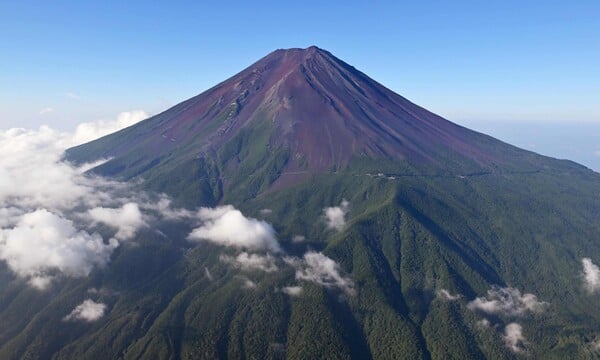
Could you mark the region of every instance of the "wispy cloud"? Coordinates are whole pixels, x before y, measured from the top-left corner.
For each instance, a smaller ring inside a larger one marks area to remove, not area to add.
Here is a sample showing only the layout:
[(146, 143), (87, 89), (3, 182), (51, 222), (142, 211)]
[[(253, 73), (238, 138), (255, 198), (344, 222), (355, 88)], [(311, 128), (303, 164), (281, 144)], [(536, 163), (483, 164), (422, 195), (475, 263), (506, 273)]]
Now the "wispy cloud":
[(539, 301), (535, 295), (528, 293), (522, 294), (518, 289), (510, 287), (500, 288), (502, 287), (494, 287), (487, 292), (487, 298), (479, 297), (468, 303), (468, 308), (472, 310), (488, 314), (506, 317), (516, 317), (523, 316), (529, 313), (541, 313), (549, 304), (543, 301)]
[(146, 222), (144, 220), (138, 204), (130, 202), (123, 205), (119, 208), (96, 207), (88, 210), (88, 215), (94, 222), (101, 223), (118, 230), (114, 237), (120, 240), (126, 240), (132, 238), (140, 227), (146, 226)]
[(102, 120), (94, 122), (83, 123), (78, 125), (73, 136), (73, 144), (80, 144), (91, 141), (135, 124), (145, 119), (149, 116), (144, 110), (134, 110), (133, 111), (123, 112), (119, 114), (115, 120), (110, 120), (106, 121)]
[(583, 271), (583, 275), (584, 285), (586, 289), (590, 294), (600, 292), (600, 268), (592, 262), (591, 258), (582, 258)]
[(267, 208), (264, 208), (259, 211), (261, 215), (270, 215), (272, 212), (272, 210)]
[(462, 295), (459, 294), (453, 295), (447, 290), (445, 289), (441, 289), (436, 292), (436, 293), (438, 297), (444, 300), (451, 301), (455, 301), (460, 299), (461, 297), (462, 299)]
[(257, 284), (253, 281), (246, 277), (240, 277), (242, 281), (242, 288), (245, 289), (253, 289), (257, 288)]
[(341, 274), (341, 270), (339, 264), (332, 259), (319, 252), (310, 251), (305, 253), (302, 259), (289, 257), (285, 258), (286, 263), (296, 268), (295, 278), (298, 280), (313, 282), (329, 288), (338, 288), (348, 295), (354, 295), (356, 293), (352, 279)]
[(50, 107), (44, 107), (46, 108), (42, 108), (39, 112), (40, 115), (42, 115), (54, 112), (55, 110), (54, 108)]
[(327, 226), (332, 229), (339, 231), (343, 229), (346, 223), (345, 217), (349, 210), (349, 205), (350, 205), (348, 201), (344, 199), (339, 206), (331, 207), (326, 207), (324, 210), (324, 214), (327, 222)]
[(66, 95), (65, 96), (70, 99), (76, 100), (80, 100), (80, 96), (77, 94), (72, 92), (68, 92), (64, 94)]
[(492, 321), (496, 322), (494, 329), (502, 329), (500, 325), (504, 321), (498, 321), (498, 318), (511, 321), (504, 328), (502, 337), (507, 347), (516, 353), (522, 353), (526, 351), (527, 342), (523, 334), (522, 326), (514, 321), (514, 319), (541, 313), (549, 306), (549, 303), (538, 300), (537, 296), (529, 293), (522, 294), (518, 289), (510, 287), (504, 287), (493, 286), (487, 293), (487, 298), (479, 297), (467, 304), (468, 308), (487, 317), (481, 320), (477, 323), (480, 328), (488, 328), (492, 327)]
[(214, 208), (201, 208), (198, 212), (198, 219), (202, 221), (202, 225), (194, 229), (188, 236), (188, 240), (195, 241), (209, 241), (221, 245), (231, 247), (242, 248), (252, 250), (268, 250), (279, 253), (281, 249), (275, 236), (275, 232), (272, 226), (267, 222), (251, 218), (245, 217), (241, 212), (230, 205)]
[(270, 254), (263, 255), (255, 254), (250, 254), (246, 252), (242, 252), (236, 257), (229, 256), (224, 254), (220, 256), (220, 260), (226, 263), (232, 264), (233, 266), (241, 269), (247, 271), (251, 271), (256, 270), (266, 272), (274, 272), (279, 269), (276, 263), (276, 259)]
[(599, 336), (596, 340), (589, 343), (589, 346), (591, 350), (596, 352), (600, 352), (600, 338)]
[(293, 297), (301, 295), (303, 290), (301, 286), (289, 286), (282, 288), (281, 291), (286, 294)]
[(106, 305), (102, 303), (97, 303), (90, 299), (86, 299), (83, 303), (74, 308), (73, 311), (64, 318), (65, 321), (78, 321), (93, 322), (99, 319), (105, 315)]
[(206, 278), (210, 281), (213, 281), (213, 276), (210, 271), (206, 266), (204, 269)]
[(505, 328), (503, 338), (506, 345), (511, 350), (516, 353), (521, 353), (525, 351), (525, 347), (527, 342), (523, 334), (522, 326), (517, 323), (509, 323)]
[(294, 235), (292, 238), (292, 242), (295, 243), (300, 243), (305, 241), (306, 240), (305, 236), (301, 235)]

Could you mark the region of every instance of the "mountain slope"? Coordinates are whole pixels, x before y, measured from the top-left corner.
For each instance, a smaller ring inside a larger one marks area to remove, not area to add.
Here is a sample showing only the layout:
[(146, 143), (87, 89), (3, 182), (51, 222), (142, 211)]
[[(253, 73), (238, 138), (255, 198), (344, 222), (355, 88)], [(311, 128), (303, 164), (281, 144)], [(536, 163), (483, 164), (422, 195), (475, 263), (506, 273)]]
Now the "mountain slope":
[[(585, 289), (582, 273), (583, 257), (600, 264), (600, 175), (574, 163), (552, 159), (528, 152), (453, 124), (405, 100), (323, 50), (314, 48), (279, 50), (208, 91), (132, 127), (68, 151), (67, 158), (75, 163), (112, 158), (92, 172), (134, 181), (141, 190), (167, 192), (179, 206), (193, 207), (232, 204), (246, 216), (270, 222), (283, 252), (245, 250), (271, 260), (277, 270), (239, 267), (234, 260), (242, 250), (187, 239), (195, 224), (159, 217), (113, 253), (109, 264), (82, 278), (60, 278), (45, 293), (32, 289), (0, 263), (0, 358), (161, 358), (260, 358), (421, 359), (598, 358), (594, 343), (600, 339), (600, 294)], [(65, 321), (65, 316), (87, 297), (107, 305), (105, 316), (91, 322)], [(333, 206), (342, 214), (342, 226), (329, 226), (325, 214)], [(307, 255), (322, 262), (310, 269)], [(330, 277), (318, 277), (319, 271), (328, 273)]]
[[(243, 186), (251, 189), (246, 194), (255, 195), (271, 188), (280, 189), (308, 178), (316, 173), (331, 172), (347, 168), (353, 163), (380, 161), (379, 166), (364, 171), (410, 173), (416, 165), (420, 173), (474, 173), (496, 171), (534, 171), (549, 165), (547, 159), (454, 124), (412, 103), (382, 86), (328, 52), (315, 47), (304, 49), (277, 50), (233, 77), (201, 94), (131, 127), (87, 144), (69, 150), (67, 158), (76, 162), (94, 161), (100, 158), (111, 158), (108, 162), (94, 170), (100, 174), (124, 178), (141, 177), (146, 179), (151, 189), (168, 192), (181, 199), (195, 199), (189, 204), (218, 203), (229, 189)], [(555, 163), (550, 166), (568, 169), (575, 165)]]

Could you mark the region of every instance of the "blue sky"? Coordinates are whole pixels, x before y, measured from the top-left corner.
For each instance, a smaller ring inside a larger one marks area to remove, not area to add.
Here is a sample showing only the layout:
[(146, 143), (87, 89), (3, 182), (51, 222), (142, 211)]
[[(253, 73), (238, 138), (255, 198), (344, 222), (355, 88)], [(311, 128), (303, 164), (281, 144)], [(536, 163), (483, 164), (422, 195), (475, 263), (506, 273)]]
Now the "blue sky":
[[(555, 1), (387, 1), (279, 1), (225, 2), (173, 1), (169, 2), (121, 1), (2, 1), (0, 8), (0, 129), (18, 126), (36, 127), (43, 123), (66, 131), (81, 122), (113, 118), (119, 112), (136, 109), (157, 113), (222, 81), (276, 48), (321, 46), (407, 98), (455, 122), (486, 130), (493, 135), (496, 128), (518, 129), (517, 124), (533, 124), (550, 133), (571, 124), (598, 129), (600, 122), (600, 2), (580, 0), (575, 2)], [(586, 142), (590, 154), (600, 149), (600, 138), (591, 136)]]

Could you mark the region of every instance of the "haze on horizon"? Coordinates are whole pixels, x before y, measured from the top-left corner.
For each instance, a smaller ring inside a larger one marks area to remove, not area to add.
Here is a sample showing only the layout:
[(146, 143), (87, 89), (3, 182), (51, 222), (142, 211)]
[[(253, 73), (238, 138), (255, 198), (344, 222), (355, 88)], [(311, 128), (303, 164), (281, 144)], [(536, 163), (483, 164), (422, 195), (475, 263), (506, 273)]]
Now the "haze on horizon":
[(276, 48), (306, 47), (314, 44), (330, 51), (396, 92), (452, 121), (489, 134), (526, 149), (561, 158), (568, 158), (600, 171), (600, 135), (600, 108), (596, 102), (600, 93), (600, 45), (599, 4), (590, 0), (571, 5), (556, 1), (513, 2), (498, 4), (479, 4), (474, 2), (417, 4), (388, 2), (373, 4), (350, 2), (323, 4), (311, 1), (298, 4), (268, 2), (236, 3), (224, 8), (218, 5), (178, 4), (140, 6), (115, 2), (82, 3), (62, 1), (54, 3), (0, 3), (0, 28), (5, 35), (0, 40), (4, 55), (0, 60), (0, 95), (3, 100), (0, 110), (0, 130), (15, 127), (37, 128), (44, 123), (58, 130), (74, 131), (76, 124), (103, 121), (110, 124), (121, 112), (135, 110), (155, 114), (222, 81)]

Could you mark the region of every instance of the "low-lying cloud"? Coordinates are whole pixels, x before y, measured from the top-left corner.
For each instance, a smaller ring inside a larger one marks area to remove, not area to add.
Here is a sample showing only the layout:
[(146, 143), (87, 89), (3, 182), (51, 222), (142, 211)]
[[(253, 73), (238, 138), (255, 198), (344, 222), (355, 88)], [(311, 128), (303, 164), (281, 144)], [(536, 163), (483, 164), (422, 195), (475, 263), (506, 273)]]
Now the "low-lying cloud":
[(78, 125), (73, 136), (73, 144), (82, 144), (112, 133), (135, 124), (149, 117), (149, 116), (144, 110), (132, 110), (134, 111), (123, 112), (119, 114), (115, 120), (102, 121), (83, 123)]
[(507, 347), (516, 353), (521, 353), (525, 351), (525, 347), (527, 342), (523, 334), (522, 327), (519, 323), (509, 323), (504, 330), (503, 339)]
[[(128, 185), (95, 176), (87, 175), (85, 171), (97, 164), (86, 164), (75, 166), (63, 161), (64, 151), (82, 140), (81, 136), (54, 130), (47, 126), (42, 126), (36, 130), (15, 128), (0, 132), (0, 257), (16, 275), (27, 280), (30, 285), (40, 289), (46, 288), (55, 277), (62, 275), (75, 277), (86, 276), (95, 267), (102, 267), (109, 261), (111, 253), (118, 245), (118, 241), (132, 236), (141, 225), (139, 209)], [(117, 230), (114, 237), (105, 239), (90, 230), (95, 221), (103, 222)], [(137, 121), (135, 113), (120, 114), (116, 122), (122, 125)]]
[(495, 286), (487, 291), (487, 297), (479, 297), (467, 304), (468, 308), (473, 311), (488, 317), (477, 322), (481, 328), (488, 328), (492, 326), (490, 320), (497, 322), (494, 328), (501, 329), (497, 318), (512, 321), (504, 327), (502, 337), (507, 347), (515, 353), (522, 353), (526, 351), (527, 342), (523, 334), (522, 326), (518, 323), (514, 322), (514, 319), (541, 313), (549, 306), (549, 303), (538, 300), (537, 296), (529, 293), (522, 294), (518, 289), (510, 287), (501, 287)]
[(268, 250), (274, 252), (281, 252), (280, 246), (275, 236), (275, 232), (272, 226), (267, 222), (251, 218), (245, 217), (241, 212), (230, 205), (213, 208), (201, 208), (198, 212), (198, 219), (202, 221), (202, 225), (194, 229), (188, 236), (188, 240), (195, 241), (203, 240), (212, 242), (223, 246), (254, 250)]
[(250, 254), (245, 251), (234, 257), (226, 255), (221, 255), (220, 260), (242, 270), (247, 271), (251, 271), (256, 270), (266, 272), (268, 273), (277, 271), (279, 269), (276, 263), (276, 258), (269, 254), (264, 255), (254, 254)]
[(519, 317), (524, 316), (530, 313), (539, 313), (546, 309), (549, 304), (542, 301), (538, 301), (537, 296), (529, 293), (522, 294), (518, 289), (510, 287), (501, 288), (496, 286), (487, 291), (487, 298), (483, 297), (479, 297), (467, 304), (469, 309), (491, 315), (495, 315), (503, 317)]
[(57, 271), (70, 276), (77, 277), (89, 275), (94, 266), (102, 267), (107, 263), (114, 248), (118, 247), (118, 242), (112, 238), (106, 245), (100, 235), (88, 233), (75, 227), (72, 221), (50, 212), (44, 209), (40, 209), (23, 215), (14, 227), (0, 230), (0, 259), (5, 261), (10, 269), (19, 276), (28, 279), (30, 284), (41, 289), (46, 287)]
[(344, 199), (339, 206), (331, 207), (327, 207), (324, 209), (324, 213), (327, 223), (327, 227), (335, 230), (340, 231), (345, 227), (346, 221), (345, 217), (349, 210), (349, 205), (350, 205), (348, 201)]
[(97, 303), (90, 299), (86, 299), (79, 305), (74, 308), (73, 311), (64, 318), (65, 321), (78, 321), (93, 322), (99, 319), (105, 315), (106, 305), (102, 303)]
[(129, 202), (118, 208), (95, 207), (87, 212), (94, 223), (102, 223), (117, 230), (117, 232), (114, 236), (116, 239), (125, 240), (132, 238), (140, 227), (147, 225), (137, 203)]
[(600, 291), (600, 268), (592, 262), (591, 258), (583, 258), (582, 260), (583, 270), (583, 274), (584, 286), (588, 292), (592, 294)]
[(257, 284), (253, 281), (246, 277), (240, 277), (242, 281), (242, 288), (245, 289), (255, 289), (257, 288)]
[(310, 251), (305, 253), (302, 259), (294, 258), (285, 258), (286, 262), (296, 268), (295, 276), (297, 280), (308, 281), (330, 288), (338, 288), (348, 295), (355, 295), (354, 283), (351, 278), (342, 276), (339, 264), (332, 259), (319, 252)]
[(293, 297), (299, 296), (302, 294), (303, 288), (300, 286), (289, 286), (281, 288), (281, 291), (286, 294)]
[(292, 243), (301, 243), (305, 241), (306, 240), (305, 236), (301, 235), (294, 235), (292, 238)]
[(460, 299), (461, 297), (462, 299), (462, 295), (459, 294), (453, 295), (447, 290), (445, 289), (441, 289), (436, 292), (436, 293), (438, 297), (444, 300), (451, 301), (455, 301)]

